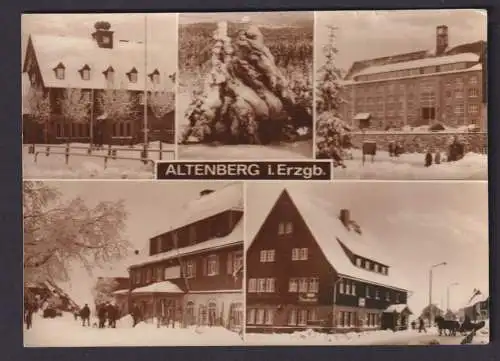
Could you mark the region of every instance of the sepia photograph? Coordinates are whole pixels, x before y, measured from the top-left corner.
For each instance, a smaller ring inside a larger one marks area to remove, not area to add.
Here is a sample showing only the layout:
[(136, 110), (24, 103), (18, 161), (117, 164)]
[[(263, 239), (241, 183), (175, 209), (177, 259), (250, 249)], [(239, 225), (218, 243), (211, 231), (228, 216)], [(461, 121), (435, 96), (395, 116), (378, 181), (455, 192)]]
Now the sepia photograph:
[(313, 49), (314, 17), (313, 12), (269, 12), (243, 13), (188, 13), (179, 15), (179, 72), (177, 126), (179, 159), (187, 160), (300, 159), (313, 157)]
[(245, 210), (246, 329), (245, 341), (247, 345), (433, 345), (488, 344), (490, 331), (489, 304), (488, 188), (486, 182), (435, 183), (431, 182), (354, 182), (333, 183), (261, 182), (247, 184)]
[(22, 95), (23, 175), (25, 179), (92, 179), (154, 178), (154, 161), (175, 159), (175, 80), (177, 69), (177, 59), (174, 55), (177, 51), (177, 14), (119, 14), (23, 14), (22, 19)]
[(25, 181), (23, 185), (24, 255), (24, 347), (171, 346), (197, 346), (238, 345), (243, 343), (244, 304), (243, 287), (244, 270), (243, 219), (243, 183), (215, 182), (89, 181)]
[(485, 10), (459, 10), (365, 11), (315, 12), (315, 83), (316, 87), (315, 106), (315, 158), (332, 159), (335, 166), (335, 177), (345, 179), (418, 180), (487, 180), (487, 14)]

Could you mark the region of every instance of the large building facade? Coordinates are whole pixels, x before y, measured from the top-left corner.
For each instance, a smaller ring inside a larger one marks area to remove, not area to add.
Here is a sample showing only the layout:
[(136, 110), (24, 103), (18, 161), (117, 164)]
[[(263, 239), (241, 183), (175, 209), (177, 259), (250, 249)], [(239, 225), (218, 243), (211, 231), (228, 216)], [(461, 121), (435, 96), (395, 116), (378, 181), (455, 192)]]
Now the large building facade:
[(241, 184), (234, 184), (216, 191), (206, 190), (200, 193), (200, 198), (193, 201), (186, 206), (169, 230), (150, 239), (148, 255), (142, 260), (130, 266), (129, 270), (131, 283), (131, 287), (128, 293), (129, 303), (138, 306), (144, 319), (158, 318), (167, 323), (177, 322), (184, 325), (221, 326), (234, 330), (241, 330), (243, 326), (243, 204)]
[[(482, 41), (449, 48), (448, 29), (445, 25), (436, 27), (436, 49), (432, 51), (420, 51), (355, 62), (345, 77), (343, 92), (343, 102), (341, 112), (345, 120), (356, 128), (367, 127), (378, 130), (385, 130), (407, 126), (414, 127), (439, 123), (453, 127), (476, 125), (481, 130), (486, 131), (486, 43)], [(368, 125), (362, 122), (369, 119)]]
[[(95, 30), (87, 38), (77, 37), (31, 34), (28, 39), (22, 69), (23, 93), (23, 143), (49, 143), (78, 142), (87, 143), (91, 140), (108, 144), (128, 144), (140, 142), (144, 139), (144, 113), (147, 115), (147, 133), (152, 140), (174, 143), (174, 95), (175, 69), (166, 69), (167, 63), (164, 59), (166, 51), (153, 44), (147, 44), (118, 39), (108, 26), (96, 23)], [(144, 94), (148, 94), (149, 103), (144, 106)]]
[(375, 253), (364, 245), (362, 231), (350, 217), (348, 210), (342, 210), (340, 217), (326, 213), (305, 195), (286, 189), (281, 192), (271, 209), (261, 211), (267, 215), (246, 253), (247, 276), (246, 311), (246, 332), (289, 332), (311, 328), (324, 331), (343, 332), (389, 328), (396, 329), (407, 329), (410, 312), (406, 305), (408, 292), (398, 279), (400, 275), (385, 261), (375, 258)]

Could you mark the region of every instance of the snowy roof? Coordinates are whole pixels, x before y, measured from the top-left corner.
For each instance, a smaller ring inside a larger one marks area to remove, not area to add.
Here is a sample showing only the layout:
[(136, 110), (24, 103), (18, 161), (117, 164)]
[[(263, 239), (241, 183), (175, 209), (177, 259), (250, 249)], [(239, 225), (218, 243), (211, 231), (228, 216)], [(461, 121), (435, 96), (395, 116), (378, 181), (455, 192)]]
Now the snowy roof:
[(480, 293), (482, 294), (478, 294), (471, 298), (470, 300), (465, 307), (471, 307), (475, 305), (480, 302), (484, 302), (488, 300), (489, 296), (485, 293)]
[[(141, 91), (145, 90), (145, 71), (150, 74), (157, 70), (160, 75), (160, 84), (154, 84), (148, 76), (147, 85), (149, 90), (162, 90), (173, 91), (174, 83), (168, 77), (176, 71), (175, 63), (171, 59), (171, 54), (168, 48), (163, 49), (156, 44), (147, 44), (147, 67), (145, 61), (145, 44), (136, 42), (123, 42), (116, 39), (112, 49), (100, 48), (92, 38), (71, 37), (50, 35), (30, 35), (31, 39), (44, 83), (46, 87), (62, 88), (107, 89), (109, 85), (103, 73), (110, 67), (114, 69), (115, 79), (113, 88)], [(54, 70), (61, 63), (65, 69), (65, 79), (57, 79)], [(86, 65), (90, 68), (90, 80), (83, 80), (79, 71)], [(135, 68), (138, 74), (136, 83), (131, 83), (126, 75)]]
[(135, 263), (130, 267), (136, 267), (183, 256), (224, 248), (240, 244), (243, 245), (243, 222), (241, 219), (231, 233), (225, 237), (215, 238), (189, 246), (145, 257), (137, 263)]
[(137, 288), (131, 291), (133, 294), (148, 293), (185, 293), (179, 287), (171, 282), (167, 281), (160, 281), (162, 282), (157, 282), (143, 287)]
[[(283, 190), (288, 193), (325, 256), (331, 265), (341, 276), (399, 289), (407, 290), (407, 283), (398, 270), (393, 267), (382, 251), (378, 251), (380, 246), (373, 237), (368, 236), (364, 230), (361, 235), (353, 231), (349, 231), (338, 218), (337, 213), (331, 209), (331, 204), (310, 193), (304, 188), (295, 189), (293, 185), (282, 189), (274, 198), (274, 203), (266, 202), (270, 206), (265, 209), (258, 209), (262, 216), (267, 217)], [(339, 241), (357, 255), (380, 262), (391, 267), (387, 275), (364, 269), (353, 264), (343, 249)], [(270, 195), (266, 191), (266, 196)]]
[(357, 120), (366, 120), (370, 118), (370, 113), (357, 113), (354, 119)]
[(392, 304), (394, 305), (390, 305), (384, 312), (386, 313), (390, 313), (394, 312), (397, 313), (401, 313), (406, 310), (411, 314), (413, 314), (412, 313), (407, 304)]
[(466, 62), (479, 62), (479, 55), (472, 53), (459, 53), (461, 54), (435, 57), (429, 57), (421, 59), (404, 62), (395, 63), (377, 66), (372, 66), (358, 72), (354, 76), (373, 74), (383, 73), (395, 71), (413, 69), (430, 66), (435, 66)]
[(128, 294), (129, 290), (127, 289), (123, 289), (115, 291), (112, 293), (116, 295), (121, 295)]
[(168, 231), (171, 231), (186, 226), (229, 210), (234, 210), (243, 211), (243, 186), (239, 183), (233, 183), (229, 185), (213, 192), (200, 197), (189, 202), (183, 207), (179, 211), (178, 217), (169, 224)]

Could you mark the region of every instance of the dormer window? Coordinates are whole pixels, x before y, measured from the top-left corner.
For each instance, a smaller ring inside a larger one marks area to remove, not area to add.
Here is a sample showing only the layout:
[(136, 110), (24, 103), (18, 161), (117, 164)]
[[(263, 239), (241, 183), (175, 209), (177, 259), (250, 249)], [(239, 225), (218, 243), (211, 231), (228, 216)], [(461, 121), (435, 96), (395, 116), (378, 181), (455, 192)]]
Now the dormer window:
[(65, 76), (65, 66), (61, 63), (60, 63), (52, 70), (54, 70), (56, 79), (60, 80), (64, 80)]
[(113, 84), (114, 82), (115, 73), (113, 68), (111, 66), (107, 68), (103, 73), (105, 76), (108, 83), (109, 84)]
[(359, 267), (361, 267), (361, 262), (362, 262), (361, 258), (356, 258), (356, 265)]
[(370, 266), (370, 261), (365, 261), (365, 268), (368, 270), (370, 270), (370, 268), (371, 264)]
[(380, 266), (377, 264), (375, 264), (374, 267), (375, 272), (379, 273), (380, 271)]
[(138, 79), (138, 72), (135, 67), (131, 70), (131, 71), (127, 73), (128, 78), (131, 83), (137, 83)]
[(90, 67), (88, 65), (84, 65), (79, 71), (80, 74), (82, 79), (85, 80), (90, 80)]
[(156, 69), (150, 74), (149, 75), (150, 79), (153, 84), (159, 84), (160, 82), (160, 74), (158, 70)]
[(111, 39), (110, 36), (106, 35), (103, 35), (101, 39), (102, 43), (102, 44), (109, 45), (111, 43)]

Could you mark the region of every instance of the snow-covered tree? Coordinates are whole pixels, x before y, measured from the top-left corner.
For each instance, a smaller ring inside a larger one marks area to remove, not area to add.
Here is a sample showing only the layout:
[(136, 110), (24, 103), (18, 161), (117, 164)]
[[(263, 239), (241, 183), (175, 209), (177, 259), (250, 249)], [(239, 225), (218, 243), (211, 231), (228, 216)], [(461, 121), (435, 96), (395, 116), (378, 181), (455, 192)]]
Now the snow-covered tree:
[(122, 89), (107, 89), (99, 94), (98, 99), (98, 103), (101, 111), (105, 114), (107, 119), (114, 121), (123, 120), (127, 120), (133, 117), (136, 113), (135, 104), (129, 91)]
[(67, 88), (64, 92), (63, 96), (59, 100), (59, 104), (61, 108), (61, 113), (65, 120), (74, 123), (81, 123), (88, 122), (90, 114), (91, 101), (88, 93), (84, 93), (81, 89)]
[(148, 99), (148, 105), (152, 111), (154, 115), (158, 118), (162, 118), (166, 114), (172, 111), (175, 107), (175, 93), (168, 91), (154, 91), (149, 94)]
[(43, 183), (27, 181), (23, 183), (24, 257), (24, 273), (26, 282), (36, 282), (48, 280), (55, 281), (67, 281), (69, 272), (72, 266), (78, 265), (90, 272), (92, 268), (102, 266), (107, 263), (122, 258), (127, 252), (130, 243), (122, 238), (127, 214), (123, 202), (100, 201), (95, 207), (90, 207), (80, 198), (64, 199), (58, 190)]
[(435, 317), (439, 315), (443, 315), (445, 313), (436, 305), (434, 304), (430, 306), (429, 305), (424, 308), (421, 313), (420, 317), (423, 319), (430, 319), (432, 314), (432, 317)]
[(29, 91), (26, 98), (27, 104), (27, 109), (33, 120), (38, 123), (44, 125), (44, 133), (45, 143), (47, 143), (48, 131), (48, 126), (50, 121), (51, 109), (50, 99), (41, 88), (30, 87)]
[(99, 278), (94, 286), (92, 290), (92, 294), (95, 302), (95, 304), (99, 304), (112, 301), (113, 297), (112, 293), (116, 290), (119, 284), (114, 278)]
[(332, 152), (335, 153), (334, 157), (340, 157), (342, 153), (341, 148), (343, 141), (343, 137), (350, 132), (350, 128), (342, 119), (340, 112), (340, 106), (343, 101), (341, 93), (342, 85), (341, 83), (342, 77), (341, 71), (336, 65), (335, 57), (338, 51), (335, 44), (335, 32), (336, 28), (332, 26), (328, 26), (329, 32), (329, 41), (323, 48), (325, 62), (318, 70), (318, 74), (316, 88), (316, 111), (317, 115), (316, 126), (316, 138), (317, 154), (324, 156), (332, 157)]

